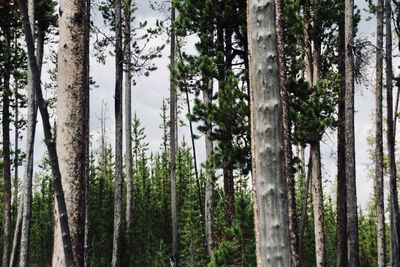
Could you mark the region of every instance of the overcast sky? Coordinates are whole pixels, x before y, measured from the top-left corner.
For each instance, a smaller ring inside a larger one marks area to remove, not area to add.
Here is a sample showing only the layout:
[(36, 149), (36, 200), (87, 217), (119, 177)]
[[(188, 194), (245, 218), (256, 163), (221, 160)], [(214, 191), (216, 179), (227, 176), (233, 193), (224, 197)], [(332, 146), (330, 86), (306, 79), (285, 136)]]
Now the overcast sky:
[[(169, 84), (168, 59), (169, 47), (167, 46), (163, 52), (163, 57), (154, 61), (158, 69), (151, 73), (149, 77), (135, 77), (136, 85), (133, 89), (132, 106), (144, 126), (151, 151), (155, 152), (159, 150), (162, 140), (162, 132), (160, 128), (161, 120), (160, 116), (162, 101), (169, 96)], [(368, 155), (367, 135), (369, 131), (373, 129), (373, 121), (374, 97), (371, 83), (369, 86), (357, 86), (355, 103), (356, 111), (355, 117), (356, 137), (356, 159), (358, 204), (366, 208), (372, 192), (372, 180), (367, 171), (367, 166), (371, 165)], [(109, 56), (104, 66), (91, 57), (91, 75), (99, 87), (91, 90), (90, 124), (93, 140), (93, 148), (97, 147), (99, 132), (102, 100), (107, 102), (107, 129), (111, 142), (114, 143), (114, 105), (113, 100), (115, 79), (114, 74), (114, 60)], [(324, 186), (325, 193), (330, 193), (334, 198), (336, 170), (336, 132), (329, 131), (321, 144)], [(136, 21), (148, 21), (151, 26), (157, 19), (162, 19), (163, 15), (151, 9), (148, 0), (137, 0)], [(374, 20), (366, 21), (367, 15), (362, 11), (362, 20), (359, 31), (361, 36), (370, 38), (374, 44), (376, 38), (372, 35), (376, 28)], [(35, 166), (39, 163), (45, 149), (43, 142), (43, 130), (39, 119), (36, 141)], [(205, 159), (204, 139), (202, 138), (196, 141), (196, 147), (200, 163)], [(189, 142), (189, 132), (187, 126), (180, 130), (180, 140), (184, 137)], [(372, 81), (374, 77), (374, 68), (370, 68), (367, 78)], [(168, 36), (162, 36), (154, 44), (166, 42)], [(365, 7), (364, 1), (356, 0), (356, 4), (363, 8)], [(194, 51), (190, 39), (186, 48)], [(44, 66), (44, 71), (49, 69), (50, 65)], [(44, 73), (43, 80), (49, 76)], [(397, 61), (393, 67), (397, 70)], [(97, 18), (95, 23), (102, 23)], [(182, 118), (185, 118), (183, 113)]]

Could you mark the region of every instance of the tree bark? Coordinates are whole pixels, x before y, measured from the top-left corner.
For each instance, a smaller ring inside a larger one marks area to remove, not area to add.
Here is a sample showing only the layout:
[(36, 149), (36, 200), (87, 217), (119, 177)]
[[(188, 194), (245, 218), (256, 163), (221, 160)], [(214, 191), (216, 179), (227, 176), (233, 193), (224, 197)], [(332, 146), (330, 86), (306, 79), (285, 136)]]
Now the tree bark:
[[(2, 143), (3, 165), (4, 191), (4, 208), (3, 241), (3, 253), (2, 266), (8, 266), (10, 257), (11, 249), (11, 202), (12, 195), (11, 182), (11, 162), (10, 153), (11, 155), (10, 146), (10, 97), (11, 93), (10, 88), (10, 69), (11, 68), (7, 67), (3, 75), (3, 92), (2, 99), (3, 97), (2, 118)], [(4, 36), (5, 40), (5, 47), (6, 65), (10, 64), (11, 57), (10, 46), (10, 35), (8, 31)]]
[(375, 188), (376, 211), (377, 217), (377, 243), (378, 265), (380, 267), (385, 267), (385, 227), (384, 204), (384, 195), (383, 172), (383, 144), (382, 101), (383, 77), (383, 0), (378, 0), (377, 9), (377, 41), (376, 64), (376, 73), (375, 102), (376, 109), (375, 114)]
[(250, 81), (251, 103), (252, 139), (252, 151), (253, 163), (252, 175), (255, 186), (254, 191), (255, 223), (257, 266), (290, 266), (291, 258), (290, 251), (285, 181), (282, 158), (283, 154), (282, 140), (280, 96), (276, 44), (275, 21), (275, 9), (273, 0), (261, 1), (248, 0), (248, 28), (250, 59)]
[(312, 194), (313, 204), (314, 224), (315, 246), (316, 260), (316, 266), (322, 267), (326, 265), (326, 253), (324, 228), (323, 195), (322, 188), (321, 165), (320, 145), (319, 141), (310, 145), (310, 159), (312, 163), (311, 175), (312, 179)]
[(391, 266), (400, 266), (400, 221), (397, 186), (397, 174), (395, 154), (395, 141), (393, 117), (393, 77), (392, 54), (392, 46), (391, 11), (391, 1), (387, 0), (385, 9), (386, 11), (386, 68), (387, 110), (387, 131), (388, 153), (389, 162), (390, 184), (390, 224), (391, 240), (390, 244), (391, 248)]
[(173, 1), (171, 1), (171, 32), (170, 41), (171, 39), (170, 48), (170, 67), (171, 71), (170, 84), (170, 161), (171, 183), (171, 204), (172, 226), (172, 260), (175, 266), (180, 266), (178, 231), (177, 201), (176, 198), (176, 160), (177, 138), (176, 128), (177, 122), (177, 96), (176, 87), (174, 83), (172, 75), (175, 68), (176, 40), (175, 32), (174, 28), (175, 18), (175, 7)]
[(288, 208), (289, 234), (290, 238), (291, 258), (292, 266), (295, 267), (301, 266), (301, 258), (299, 255), (299, 251), (298, 224), (297, 215), (294, 172), (292, 164), (292, 154), (291, 131), (291, 123), (289, 117), (289, 98), (287, 84), (287, 76), (285, 52), (284, 20), (284, 15), (282, 10), (283, 6), (283, 0), (275, 0), (276, 16), (277, 53), (278, 57), (279, 80), (282, 108), (282, 122), (283, 144), (283, 172), (286, 181)]
[(336, 246), (337, 267), (347, 267), (347, 200), (345, 196), (346, 194), (346, 177), (345, 168), (346, 164), (345, 137), (345, 44), (344, 21), (344, 16), (340, 16), (339, 21), (339, 47), (338, 70), (341, 78), (340, 81), (338, 105), (338, 122), (337, 138), (338, 142), (337, 147), (337, 167), (338, 171), (337, 178), (337, 242)]
[[(85, 189), (87, 142), (88, 144), (87, 133), (87, 96), (89, 90), (88, 67), (89, 55), (86, 47), (87, 41), (87, 6), (86, 1), (64, 0), (60, 2), (60, 36), (58, 57), (57, 120), (57, 135), (56, 142), (59, 159), (59, 165), (62, 178), (64, 193), (68, 215), (74, 263), (77, 266), (83, 266), (84, 256), (85, 202)], [(54, 239), (53, 266), (65, 266), (65, 259), (59, 222), (56, 208), (55, 232)]]
[(125, 234), (127, 250), (127, 258), (129, 259), (131, 255), (132, 244), (131, 239), (132, 213), (132, 207), (133, 203), (132, 201), (133, 179), (133, 171), (132, 167), (133, 163), (132, 154), (132, 131), (131, 127), (132, 121), (131, 90), (132, 84), (131, 53), (131, 24), (130, 26), (131, 18), (131, 0), (125, 0), (124, 11), (125, 24), (124, 25), (124, 44), (125, 52), (124, 50), (125, 62), (125, 138), (126, 144), (125, 149), (125, 162), (126, 184), (127, 188), (126, 199), (126, 232)]
[(354, 0), (345, 0), (345, 71), (346, 73), (345, 78), (346, 82), (345, 91), (345, 132), (346, 154), (346, 182), (347, 212), (348, 246), (348, 267), (359, 267), (358, 235), (358, 225), (357, 202), (356, 180), (355, 157), (354, 117), (354, 82), (353, 49), (354, 27), (353, 17), (354, 9)]
[(49, 155), (54, 182), (56, 201), (57, 207), (59, 211), (59, 218), (63, 246), (65, 258), (65, 266), (69, 267), (74, 265), (73, 261), (73, 257), (69, 226), (68, 221), (68, 217), (61, 179), (60, 169), (58, 163), (58, 157), (56, 147), (52, 137), (49, 115), (46, 102), (44, 101), (41, 89), (40, 75), (40, 71), (37, 64), (34, 49), (34, 42), (30, 26), (28, 13), (25, 0), (17, 0), (21, 15), (23, 28), (27, 45), (29, 64), (32, 72), (33, 82), (33, 86), (35, 90), (35, 95), (39, 110), (41, 114), (45, 141)]
[(122, 35), (121, 1), (122, 0), (115, 0), (115, 32), (116, 36), (115, 57), (115, 66), (116, 70), (115, 85), (115, 136), (115, 185), (114, 208), (114, 223), (113, 238), (112, 265), (114, 267), (121, 266), (121, 239), (122, 217), (122, 152), (123, 132), (122, 97), (123, 64)]

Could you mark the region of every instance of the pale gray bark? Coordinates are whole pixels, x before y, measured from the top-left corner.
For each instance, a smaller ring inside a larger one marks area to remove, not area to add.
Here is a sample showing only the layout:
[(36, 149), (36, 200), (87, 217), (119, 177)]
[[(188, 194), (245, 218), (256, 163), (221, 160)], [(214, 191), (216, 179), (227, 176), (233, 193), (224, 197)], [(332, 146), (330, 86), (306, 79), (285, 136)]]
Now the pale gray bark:
[(29, 64), (32, 72), (33, 82), (33, 86), (35, 90), (35, 95), (39, 110), (41, 114), (45, 141), (49, 155), (54, 182), (56, 201), (57, 207), (59, 211), (59, 218), (63, 247), (65, 258), (65, 266), (74, 266), (72, 249), (68, 219), (68, 217), (64, 195), (62, 186), (60, 169), (58, 163), (58, 157), (56, 147), (52, 137), (50, 121), (46, 103), (44, 100), (41, 89), (40, 75), (40, 71), (37, 64), (34, 49), (34, 42), (29, 22), (29, 18), (27, 9), (26, 2), (22, 0), (17, 0), (21, 15), (23, 28), (27, 45)]
[(255, 186), (254, 191), (255, 223), (257, 266), (270, 266), (277, 267), (282, 266), (289, 267), (291, 262), (285, 182), (282, 159), (283, 152), (282, 141), (280, 94), (278, 76), (275, 23), (275, 11), (274, 0), (260, 1), (248, 0), (248, 29), (250, 60), (251, 119), (252, 125), (252, 147), (253, 167), (252, 174)]
[(377, 7), (377, 31), (376, 72), (375, 102), (376, 109), (375, 110), (375, 192), (377, 224), (377, 242), (378, 266), (381, 267), (385, 266), (385, 227), (384, 204), (384, 195), (383, 172), (383, 144), (382, 101), (383, 77), (383, 0), (378, 0)]
[[(60, 22), (59, 27), (60, 35), (58, 57), (57, 119), (57, 137), (56, 142), (59, 160), (59, 165), (61, 174), (66, 205), (68, 215), (74, 263), (77, 266), (83, 266), (84, 252), (85, 193), (86, 153), (88, 140), (87, 131), (88, 126), (86, 106), (89, 87), (88, 72), (88, 66), (89, 56), (86, 49), (87, 39), (87, 6), (86, 1), (62, 0), (60, 4)], [(63, 245), (56, 207), (53, 261), (53, 266), (65, 266), (65, 256), (63, 252)]]
[(389, 160), (390, 186), (390, 224), (391, 240), (390, 244), (391, 260), (391, 266), (400, 266), (400, 220), (398, 199), (397, 180), (397, 171), (395, 153), (395, 134), (393, 118), (393, 77), (392, 54), (392, 40), (391, 17), (392, 13), (391, 6), (391, 1), (387, 0), (385, 9), (386, 11), (386, 80), (387, 98), (386, 96), (387, 104), (387, 133), (388, 155)]
[(125, 52), (124, 50), (125, 64), (125, 138), (126, 142), (125, 149), (125, 162), (126, 184), (127, 188), (126, 197), (126, 233), (125, 233), (127, 249), (127, 254), (128, 260), (130, 256), (131, 242), (132, 211), (132, 201), (133, 179), (132, 166), (133, 162), (132, 155), (132, 137), (131, 128), (132, 118), (131, 95), (132, 76), (131, 63), (130, 59), (131, 57), (131, 29), (130, 25), (131, 17), (131, 0), (125, 0), (124, 7), (124, 16), (125, 20), (124, 31), (124, 44)]
[(122, 145), (123, 141), (123, 126), (122, 103), (122, 98), (123, 64), (122, 33), (121, 0), (115, 0), (115, 32), (116, 36), (115, 55), (115, 67), (116, 71), (115, 78), (115, 122), (115, 184), (114, 207), (114, 217), (113, 240), (112, 261), (110, 265), (114, 267), (121, 266), (121, 249), (122, 215), (122, 159), (123, 149)]
[[(211, 164), (213, 149), (213, 143), (210, 136), (212, 129), (211, 129), (205, 133), (206, 157), (206, 175), (205, 198), (205, 232), (207, 243), (207, 253), (209, 258), (213, 257), (212, 256), (213, 242), (213, 229), (212, 225), (213, 213), (213, 203), (214, 181), (214, 169), (210, 166)], [(211, 104), (213, 91), (213, 84), (212, 79), (208, 79), (206, 86), (206, 90), (203, 93), (203, 100), (205, 105)]]
[[(178, 224), (177, 208), (176, 195), (176, 160), (177, 138), (176, 134), (177, 114), (177, 96), (176, 87), (171, 76), (170, 87), (170, 161), (171, 183), (171, 203), (172, 225), (172, 260), (176, 267), (180, 265), (179, 261), (179, 257)], [(170, 67), (172, 71), (175, 67), (176, 41), (174, 26), (175, 20), (175, 6), (171, 0), (171, 21), (170, 52)]]
[(353, 50), (354, 28), (354, 0), (345, 0), (345, 71), (345, 78), (346, 82), (345, 91), (345, 131), (346, 153), (346, 165), (347, 193), (346, 191), (347, 203), (348, 255), (348, 267), (359, 267), (358, 229), (357, 199), (356, 182), (355, 155), (354, 117), (354, 81)]

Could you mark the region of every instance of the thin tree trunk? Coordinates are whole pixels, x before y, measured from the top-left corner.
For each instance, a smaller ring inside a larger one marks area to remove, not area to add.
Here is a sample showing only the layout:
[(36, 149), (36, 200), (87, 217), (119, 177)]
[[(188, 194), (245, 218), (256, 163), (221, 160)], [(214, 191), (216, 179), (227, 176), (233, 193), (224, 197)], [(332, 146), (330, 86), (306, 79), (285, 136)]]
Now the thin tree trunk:
[(338, 122), (337, 138), (338, 142), (337, 147), (337, 167), (338, 171), (337, 178), (337, 242), (336, 246), (337, 267), (347, 267), (347, 200), (345, 196), (346, 194), (346, 179), (345, 168), (346, 164), (345, 141), (345, 71), (345, 46), (344, 23), (344, 16), (340, 16), (339, 21), (339, 49), (338, 68), (341, 79), (340, 80), (338, 107)]
[(121, 239), (122, 217), (122, 152), (123, 132), (122, 97), (123, 64), (122, 35), (121, 1), (122, 0), (115, 0), (115, 32), (116, 36), (115, 59), (116, 76), (115, 85), (115, 139), (115, 185), (114, 208), (114, 223), (113, 238), (112, 265), (114, 267), (121, 266)]
[(321, 267), (326, 266), (326, 254), (325, 241), (324, 226), (323, 197), (322, 186), (321, 167), (321, 163), (320, 146), (319, 142), (310, 145), (310, 159), (312, 163), (311, 175), (312, 179), (312, 197), (313, 203), (314, 225), (315, 245), (316, 261), (316, 265)]
[(284, 157), (283, 158), (283, 172), (286, 182), (288, 207), (289, 234), (290, 238), (291, 258), (292, 266), (295, 267), (301, 266), (301, 258), (299, 255), (299, 250), (298, 227), (296, 207), (295, 185), (294, 172), (292, 164), (292, 155), (291, 132), (291, 123), (289, 117), (289, 100), (287, 84), (285, 49), (284, 24), (283, 4), (283, 0), (275, 0), (276, 16), (277, 51), (278, 57), (279, 79), (279, 83), (281, 91), (282, 115), (283, 150)]
[[(69, 225), (75, 266), (83, 266), (84, 260), (85, 212), (85, 184), (87, 156), (87, 133), (88, 129), (87, 118), (87, 99), (89, 87), (88, 65), (89, 57), (87, 49), (87, 15), (87, 1), (61, 0), (60, 5), (61, 14), (60, 25), (60, 36), (58, 57), (57, 120), (57, 135), (56, 142), (59, 159), (59, 165), (62, 178), (66, 206), (69, 217)], [(61, 237), (61, 233), (56, 209), (53, 260), (53, 266), (65, 266), (65, 259)]]
[[(18, 174), (19, 160), (19, 109), (18, 105), (19, 105), (18, 89), (19, 89), (18, 81), (19, 80), (14, 77), (14, 86), (15, 84), (14, 93), (14, 103), (15, 107), (14, 128), (15, 132), (14, 133), (14, 163), (13, 161), (14, 167), (14, 205), (16, 209), (18, 205), (18, 190), (19, 184), (18, 186), (19, 180)], [(17, 38), (15, 38), (15, 46), (17, 46)]]
[[(177, 142), (176, 137), (177, 111), (177, 96), (176, 87), (173, 81), (173, 77), (170, 77), (170, 160), (171, 182), (171, 204), (172, 226), (172, 260), (175, 266), (180, 266), (179, 257), (178, 225), (177, 207), (176, 194), (176, 156)], [(170, 67), (173, 71), (175, 67), (176, 41), (175, 32), (174, 28), (175, 18), (175, 7), (173, 1), (171, 1), (171, 32), (170, 41), (171, 39), (170, 48)]]
[[(2, 143), (3, 165), (4, 191), (4, 210), (3, 217), (4, 215), (3, 234), (3, 266), (8, 266), (10, 257), (11, 249), (11, 201), (12, 195), (11, 182), (11, 178), (10, 137), (10, 94), (11, 96), (10, 87), (10, 77), (9, 68), (3, 73), (3, 89), (2, 126), (2, 132), (3, 136)], [(5, 46), (6, 54), (6, 65), (10, 64), (11, 57), (10, 52), (10, 37), (9, 33), (4, 33), (5, 40), (6, 48)]]
[(275, 13), (274, 0), (260, 1), (248, 0), (248, 28), (250, 59), (251, 120), (252, 124), (252, 151), (253, 163), (252, 175), (255, 186), (253, 195), (254, 199), (257, 266), (271, 266), (275, 267), (290, 266), (291, 260), (290, 250), (285, 181), (282, 158), (283, 154), (282, 143), (280, 96), (276, 44), (275, 22), (274, 11)]
[(376, 99), (375, 106), (376, 104), (375, 121), (375, 192), (377, 220), (377, 243), (378, 265), (380, 267), (385, 267), (385, 227), (384, 204), (384, 195), (383, 172), (383, 133), (382, 126), (383, 128), (382, 116), (382, 100), (383, 78), (383, 0), (378, 0), (377, 11), (377, 41), (376, 64), (376, 82), (375, 95)]
[[(212, 225), (213, 213), (213, 203), (214, 181), (214, 172), (213, 168), (210, 168), (212, 159), (213, 147), (213, 143), (210, 135), (213, 129), (211, 129), (205, 133), (206, 157), (206, 165), (207, 163), (206, 172), (206, 177), (205, 200), (205, 231), (207, 243), (207, 252), (209, 260), (212, 256), (213, 242), (213, 229)], [(212, 79), (210, 78), (205, 81), (205, 89), (206, 89), (203, 93), (204, 104), (207, 105), (211, 104), (212, 99), (213, 89)]]
[(391, 248), (391, 266), (400, 266), (400, 221), (397, 186), (397, 174), (395, 154), (395, 141), (393, 117), (393, 98), (392, 94), (393, 86), (392, 47), (391, 11), (391, 1), (387, 0), (386, 4), (386, 68), (387, 110), (387, 132), (388, 152), (389, 162), (390, 184), (390, 224), (391, 240), (390, 244)]
[(47, 106), (42, 96), (40, 77), (40, 71), (37, 64), (34, 49), (34, 42), (30, 26), (28, 13), (25, 0), (17, 0), (23, 23), (22, 23), (27, 45), (29, 64), (32, 72), (33, 82), (33, 86), (35, 90), (36, 99), (42, 118), (43, 129), (45, 138), (45, 143), (48, 150), (54, 183), (56, 199), (56, 202), (59, 213), (60, 228), (62, 233), (62, 240), (65, 258), (65, 266), (73, 266), (73, 257), (67, 211), (61, 179), (60, 169), (58, 163), (58, 159), (56, 147), (52, 137), (51, 128)]
[(133, 178), (132, 167), (133, 162), (132, 155), (132, 135), (131, 131), (132, 117), (131, 94), (132, 79), (131, 58), (131, 28), (130, 24), (131, 20), (131, 0), (125, 0), (124, 13), (125, 22), (124, 29), (124, 43), (125, 68), (125, 138), (126, 142), (125, 151), (125, 162), (126, 184), (127, 188), (126, 199), (126, 232), (125, 234), (127, 250), (127, 255), (128, 261), (131, 255), (132, 244), (131, 239), (132, 213), (132, 203)]
[(346, 82), (345, 91), (345, 132), (346, 154), (346, 182), (347, 212), (348, 246), (348, 267), (359, 267), (358, 235), (358, 225), (357, 202), (356, 180), (355, 157), (354, 117), (354, 82), (353, 49), (354, 27), (353, 17), (354, 9), (354, 0), (345, 0), (345, 71), (346, 73), (345, 78)]

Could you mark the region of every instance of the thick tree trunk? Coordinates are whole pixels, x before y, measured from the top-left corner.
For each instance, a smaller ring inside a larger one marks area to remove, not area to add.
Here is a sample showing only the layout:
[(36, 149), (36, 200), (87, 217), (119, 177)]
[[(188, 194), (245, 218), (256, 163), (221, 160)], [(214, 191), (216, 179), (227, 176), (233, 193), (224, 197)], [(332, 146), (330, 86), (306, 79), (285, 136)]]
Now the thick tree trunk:
[(122, 217), (122, 152), (123, 133), (122, 96), (123, 65), (122, 35), (121, 1), (122, 0), (115, 0), (115, 32), (116, 36), (115, 59), (116, 76), (115, 79), (115, 140), (115, 185), (114, 208), (114, 223), (113, 238), (112, 265), (114, 267), (121, 266), (121, 239)]
[(320, 146), (319, 142), (310, 145), (310, 159), (312, 163), (311, 175), (312, 179), (312, 197), (313, 203), (314, 225), (315, 244), (316, 262), (316, 266), (322, 267), (326, 265), (326, 249), (325, 247), (326, 243), (324, 231), (323, 200), (322, 184), (321, 169), (321, 163)]
[[(213, 203), (214, 181), (214, 170), (211, 166), (212, 155), (213, 151), (213, 143), (210, 136), (212, 129), (211, 129), (205, 134), (206, 156), (206, 164), (208, 165), (206, 168), (206, 175), (205, 198), (205, 232), (207, 243), (207, 252), (209, 259), (212, 257), (213, 241), (213, 229), (212, 225), (213, 213)], [(212, 99), (213, 89), (212, 79), (208, 79), (205, 86), (206, 90), (203, 93), (204, 104), (207, 105), (211, 104)]]
[(356, 180), (355, 157), (354, 117), (354, 82), (353, 49), (354, 27), (353, 17), (354, 9), (354, 0), (345, 0), (345, 71), (346, 73), (345, 78), (346, 82), (345, 91), (345, 132), (346, 154), (346, 187), (347, 206), (348, 252), (348, 267), (359, 267), (358, 235), (358, 225), (357, 202)]
[(132, 84), (131, 53), (131, 28), (130, 24), (131, 20), (131, 0), (125, 0), (124, 5), (124, 16), (125, 20), (124, 29), (124, 44), (125, 52), (124, 50), (125, 64), (125, 138), (126, 142), (125, 149), (125, 162), (126, 184), (127, 188), (126, 199), (126, 230), (125, 234), (127, 251), (127, 258), (129, 259), (131, 255), (132, 244), (131, 239), (132, 215), (132, 209), (133, 201), (132, 203), (133, 177), (133, 173), (132, 145), (132, 132), (131, 128), (132, 120), (131, 91)]
[[(176, 191), (176, 161), (177, 139), (176, 127), (177, 123), (177, 96), (176, 87), (173, 81), (173, 77), (170, 77), (170, 161), (171, 183), (171, 204), (172, 226), (172, 247), (173, 251), (172, 260), (176, 266), (180, 266), (179, 258), (178, 224), (177, 208)], [(171, 42), (170, 46), (170, 67), (173, 71), (175, 67), (176, 41), (175, 32), (174, 28), (175, 18), (175, 6), (171, 0), (171, 34), (170, 38)]]
[[(62, 0), (60, 4), (61, 15), (60, 24), (60, 35), (58, 59), (57, 120), (57, 135), (56, 139), (60, 170), (62, 177), (64, 193), (68, 215), (74, 261), (76, 266), (83, 266), (84, 256), (85, 203), (86, 151), (88, 141), (87, 134), (87, 99), (89, 87), (88, 68), (89, 55), (86, 47), (88, 35), (87, 19), (88, 14), (86, 1)], [(65, 259), (59, 222), (56, 207), (56, 212), (53, 259), (53, 266), (65, 266)]]
[(285, 177), (287, 190), (288, 210), (289, 232), (290, 237), (291, 259), (293, 267), (301, 266), (301, 258), (299, 254), (298, 223), (296, 211), (296, 204), (295, 185), (294, 172), (292, 164), (291, 124), (289, 117), (289, 100), (287, 84), (286, 64), (285, 53), (284, 23), (283, 4), (283, 0), (275, 0), (276, 16), (277, 51), (278, 55), (279, 83), (281, 95), (282, 111), (283, 154), (284, 152), (283, 161), (283, 173)]
[(377, 243), (378, 265), (380, 267), (385, 267), (385, 227), (384, 204), (384, 195), (383, 172), (383, 144), (382, 102), (383, 76), (383, 0), (378, 0), (377, 11), (377, 41), (376, 64), (376, 74), (375, 101), (376, 108), (375, 115), (375, 192), (377, 223)]
[(345, 168), (346, 164), (345, 141), (345, 46), (344, 23), (344, 16), (341, 16), (339, 22), (339, 57), (338, 68), (341, 79), (340, 80), (338, 107), (338, 121), (339, 119), (337, 134), (337, 138), (338, 142), (337, 147), (337, 167), (338, 171), (337, 178), (337, 242), (336, 246), (337, 267), (347, 267), (347, 201), (345, 196), (346, 194), (346, 179)]
[(21, 15), (23, 28), (27, 45), (29, 64), (32, 72), (33, 82), (37, 104), (41, 114), (45, 141), (49, 155), (51, 168), (54, 182), (56, 201), (57, 207), (59, 211), (59, 218), (63, 246), (65, 258), (65, 266), (69, 267), (74, 265), (68, 218), (64, 194), (62, 186), (60, 170), (58, 163), (58, 157), (56, 147), (52, 137), (50, 121), (46, 103), (44, 100), (41, 89), (40, 72), (36, 59), (34, 48), (34, 42), (30, 26), (28, 13), (25, 0), (17, 0)]
[(252, 150), (253, 164), (252, 175), (255, 186), (254, 191), (255, 223), (257, 266), (290, 266), (291, 258), (290, 252), (285, 180), (282, 160), (283, 152), (282, 143), (281, 114), (276, 44), (274, 5), (274, 0), (261, 1), (248, 0), (248, 31), (250, 58), (251, 119), (252, 123)]
[(224, 187), (224, 191), (227, 204), (227, 210), (226, 214), (227, 226), (228, 228), (232, 227), (235, 210), (234, 179), (233, 168), (232, 164), (228, 161), (223, 162), (223, 169)]
[(387, 110), (387, 132), (388, 152), (389, 162), (390, 184), (390, 224), (391, 240), (390, 244), (391, 248), (391, 266), (400, 266), (400, 221), (397, 186), (397, 174), (395, 154), (395, 141), (393, 117), (393, 78), (392, 55), (392, 49), (391, 8), (391, 1), (387, 0), (386, 4), (386, 68)]
[[(3, 92), (2, 99), (3, 97), (2, 118), (2, 143), (3, 165), (4, 191), (4, 211), (3, 215), (4, 219), (3, 230), (3, 253), (2, 266), (8, 266), (10, 257), (11, 249), (11, 215), (11, 200), (12, 196), (11, 181), (11, 162), (10, 153), (11, 155), (10, 146), (10, 95), (11, 95), (10, 88), (10, 77), (9, 68), (3, 73)], [(10, 64), (10, 36), (7, 32), (5, 35), (6, 53), (6, 65)]]

